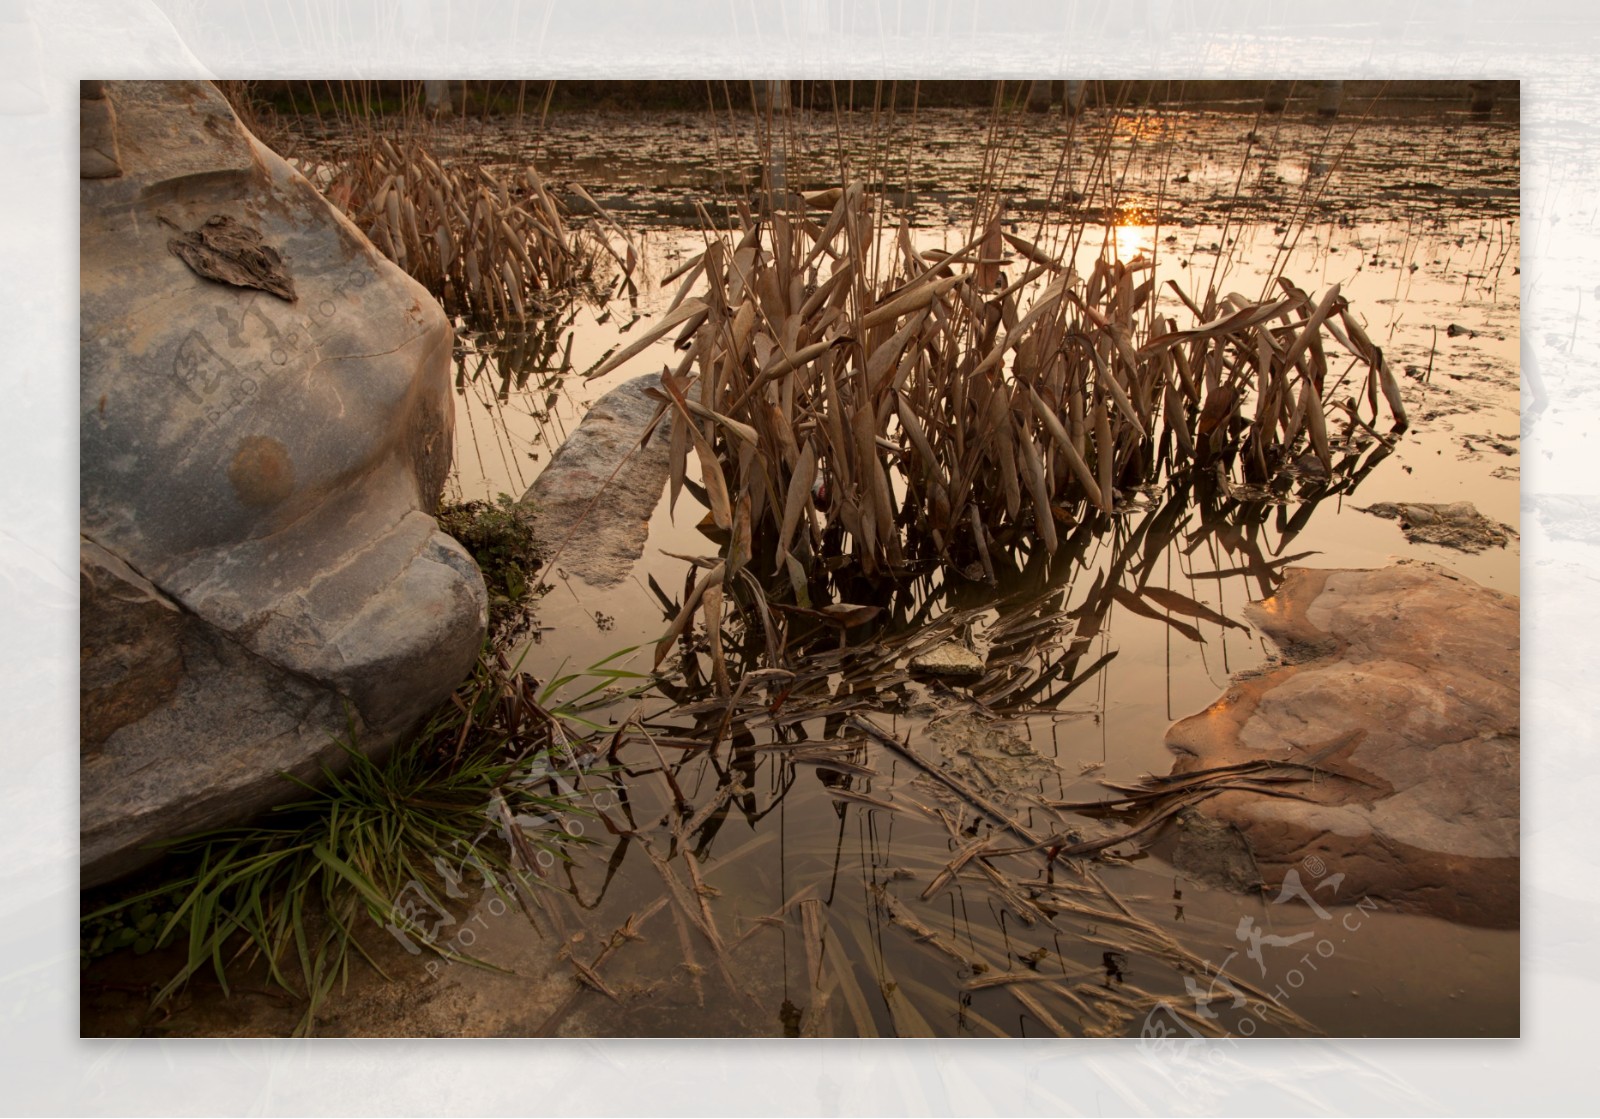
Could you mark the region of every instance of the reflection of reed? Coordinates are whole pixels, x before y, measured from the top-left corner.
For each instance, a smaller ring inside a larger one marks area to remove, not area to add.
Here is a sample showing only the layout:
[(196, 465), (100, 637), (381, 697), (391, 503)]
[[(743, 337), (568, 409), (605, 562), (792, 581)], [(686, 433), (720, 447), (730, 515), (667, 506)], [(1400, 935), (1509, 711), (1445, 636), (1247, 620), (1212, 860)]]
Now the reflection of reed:
[[(768, 588), (752, 577), (742, 578), (719, 610), (717, 642), (727, 679), (739, 682), (740, 700), (706, 698), (698, 691), (716, 678), (709, 634), (679, 624), (670, 631), (681, 651), (674, 671), (662, 684), (687, 712), (727, 711), (760, 704), (753, 693), (803, 697), (839, 677), (857, 691), (889, 694), (909, 681), (904, 662), (981, 620), (988, 651), (986, 672), (969, 689), (970, 698), (990, 714), (1012, 716), (1054, 710), (1114, 659), (1114, 651), (1082, 664), (1116, 605), (1161, 622), (1189, 641), (1203, 644), (1202, 625), (1242, 629), (1241, 623), (1193, 596), (1155, 583), (1159, 559), (1174, 554), (1189, 561), (1191, 583), (1246, 578), (1255, 585), (1240, 598), (1272, 595), (1287, 565), (1310, 554), (1289, 549), (1322, 500), (1351, 492), (1392, 449), (1387, 441), (1375, 439), (1350, 447), (1332, 470), (1285, 484), (1281, 492), (1238, 486), (1205, 475), (1169, 483), (1160, 500), (1121, 515), (1086, 519), (1051, 554), (1029, 541), (992, 556), (995, 584), (950, 577), (942, 568), (884, 586), (841, 567), (820, 590), (843, 604), (877, 594), (882, 605), (870, 622), (848, 632), (854, 645), (825, 651), (839, 631), (798, 612), (771, 609)], [(721, 565), (706, 558), (689, 569), (682, 598), (673, 598), (652, 577), (650, 584), (668, 618), (684, 619), (685, 605)], [(1191, 557), (1205, 550), (1212, 566), (1193, 571)], [(1093, 580), (1075, 595), (1080, 578)]]
[[(500, 477), (516, 489), (512, 496), (520, 496), (531, 481), (524, 467), (540, 455), (535, 447), (555, 448), (565, 436), (556, 415), (567, 375), (572, 372), (571, 352), (580, 305), (575, 300), (561, 313), (531, 319), (491, 331), (460, 333), (454, 353), (456, 393), (472, 400), (478, 407), (465, 409), (468, 426), (464, 442), (472, 447), (480, 478)], [(523, 434), (526, 424), (508, 422), (507, 411), (529, 418), (533, 424), (531, 437)], [(484, 457), (485, 446), (491, 444), (499, 460), (499, 471), (491, 471)], [(479, 431), (480, 411), (487, 430)]]
[[(629, 772), (631, 794), (605, 822), (614, 844), (595, 908), (608, 888), (625, 888), (632, 898), (627, 940), (650, 934), (649, 917), (666, 908), (678, 933), (667, 933), (651, 971), (674, 959), (679, 965), (664, 997), (708, 1009), (726, 1024), (772, 1011), (779, 994), (750, 952), (762, 943), (801, 960), (781, 991), (786, 1030), (812, 1036), (1011, 1034), (1043, 1031), (1062, 1035), (1123, 1035), (1164, 1004), (1202, 1034), (1226, 1027), (1184, 1006), (1182, 975), (1208, 974), (1210, 969), (1149, 917), (1118, 897), (1088, 863), (1021, 845), (1003, 831), (973, 832), (960, 816), (913, 781), (881, 785), (886, 758), (843, 743), (779, 749), (745, 750), (746, 765), (717, 766), (709, 750), (670, 763), (655, 749), (619, 744), (617, 757)], [(804, 825), (797, 841), (783, 814), (750, 837), (712, 845), (706, 838), (741, 816), (752, 827), (791, 797), (795, 769), (816, 767), (840, 823), (831, 842)], [(730, 868), (772, 861), (780, 868), (777, 908), (757, 916), (724, 898)], [(1315, 1029), (1240, 980), (1236, 989), (1260, 1003), (1269, 1029), (1312, 1034)], [(621, 944), (614, 933), (574, 982), (617, 1000), (597, 969)], [(544, 1030), (554, 1030), (577, 1001), (571, 998)], [(647, 905), (652, 880), (663, 896)]]
[[(1211, 553), (1214, 565), (1190, 579), (1242, 580), (1269, 590), (1281, 580), (1296, 536), (1321, 500), (1351, 491), (1391, 448), (1377, 439), (1349, 450), (1331, 473), (1299, 480), (1297, 494), (1261, 494), (1209, 478), (1171, 482), (1152, 503), (1078, 527), (1053, 554), (1023, 545), (996, 559), (997, 586), (948, 579), (935, 570), (897, 586), (882, 611), (841, 647), (834, 628), (777, 612), (779, 658), (770, 661), (754, 587), (722, 615), (729, 694), (718, 694), (704, 637), (684, 636), (679, 670), (661, 680), (662, 701), (624, 721), (611, 738), (610, 759), (627, 779), (621, 806), (604, 814), (610, 857), (568, 871), (585, 908), (599, 908), (609, 890), (647, 900), (652, 882), (667, 893), (645, 912), (671, 911), (670, 953), (690, 962), (681, 997), (739, 1021), (776, 996), (751, 969), (757, 944), (774, 939), (797, 961), (784, 992), (784, 1029), (803, 1034), (1128, 1034), (1161, 1006), (1201, 1035), (1228, 1029), (1227, 1017), (1209, 1018), (1184, 988), (1183, 975), (1210, 975), (1209, 967), (1163, 927), (1156, 903), (1124, 899), (1094, 868), (1102, 852), (1136, 850), (1172, 814), (1205, 794), (1242, 783), (1283, 791), (1298, 775), (1279, 771), (1217, 773), (1173, 786), (1125, 787), (1119, 801), (1084, 801), (983, 785), (981, 768), (962, 776), (899, 725), (914, 687), (903, 666), (913, 653), (976, 625), (987, 653), (987, 674), (949, 699), (987, 719), (1063, 711), (1063, 700), (1106, 672), (1115, 653), (1094, 655), (1094, 638), (1108, 628), (1116, 607), (1158, 617), (1187, 641), (1240, 625), (1224, 611), (1156, 582), (1166, 558)], [(782, 891), (771, 912), (752, 918), (745, 888), (723, 898), (728, 866), (756, 861), (776, 834)], [(1270, 1031), (1314, 1034), (1316, 1028), (1231, 976), (1225, 988), (1266, 1006)], [(667, 617), (679, 606), (657, 586)]]

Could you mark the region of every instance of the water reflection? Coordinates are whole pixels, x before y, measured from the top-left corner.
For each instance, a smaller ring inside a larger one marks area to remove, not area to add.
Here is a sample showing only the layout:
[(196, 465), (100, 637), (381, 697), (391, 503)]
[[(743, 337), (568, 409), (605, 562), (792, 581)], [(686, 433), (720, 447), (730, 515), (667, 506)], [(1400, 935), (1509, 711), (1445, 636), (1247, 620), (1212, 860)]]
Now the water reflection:
[[(849, 630), (779, 613), (776, 660), (755, 586), (737, 595), (721, 635), (733, 694), (717, 695), (707, 634), (689, 634), (667, 664), (659, 703), (618, 712), (607, 755), (621, 788), (615, 807), (600, 812), (596, 847), (561, 871), (573, 912), (596, 928), (663, 897), (655, 933), (631, 965), (658, 976), (651, 1005), (728, 1030), (817, 1034), (1115, 1034), (1133, 1032), (1156, 1007), (1180, 1000), (1199, 961), (1167, 930), (1174, 910), (1137, 865), (1141, 845), (1093, 814), (1054, 807), (1090, 789), (1082, 747), (1062, 749), (1056, 728), (1099, 724), (1109, 717), (1098, 683), (1118, 658), (1104, 636), (1129, 624), (1158, 626), (1190, 645), (1211, 642), (1241, 624), (1199, 587), (1238, 583), (1232, 602), (1271, 593), (1300, 553), (1294, 541), (1319, 505), (1352, 491), (1393, 448), (1374, 438), (1350, 446), (1329, 477), (1291, 478), (1280, 493), (1242, 493), (1210, 475), (1174, 478), (1130, 502), (1125, 513), (1080, 522), (1053, 555), (1023, 545), (995, 557), (996, 585), (930, 572), (884, 589), (837, 570), (826, 588), (837, 601), (861, 601), (881, 590), (882, 614)], [(962, 686), (917, 677), (907, 666), (915, 652), (966, 635), (983, 654), (984, 675)], [(592, 1003), (585, 1017), (548, 1022), (550, 1032), (609, 1033), (638, 1028), (628, 1009)], [(1286, 1011), (1270, 1023), (1277, 1033), (1315, 1032)], [(1179, 1008), (1196, 1032), (1215, 1032), (1217, 1023)], [(665, 615), (682, 603), (655, 583)], [(1188, 572), (1185, 590), (1172, 585), (1172, 564)], [(1074, 853), (1092, 851), (1112, 856), (1087, 863)]]
[[(1117, 513), (1064, 525), (1054, 557), (1021, 541), (990, 556), (994, 573), (924, 570), (895, 583), (870, 582), (845, 567), (826, 570), (812, 590), (812, 605), (877, 605), (878, 615), (851, 627), (774, 605), (773, 556), (756, 556), (734, 590), (719, 633), (729, 695), (717, 695), (712, 643), (698, 627), (669, 649), (656, 702), (612, 708), (614, 734), (602, 743), (622, 791), (588, 829), (593, 845), (553, 873), (550, 909), (594, 948), (618, 942), (602, 973), (621, 1001), (586, 994), (547, 1020), (545, 1033), (1136, 1034), (1158, 1003), (1195, 1008), (1187, 979), (1208, 973), (1200, 957), (1231, 952), (1234, 926), (1258, 901), (1178, 887), (1164, 865), (1121, 837), (1135, 821), (1071, 807), (1110, 799), (1104, 784), (1166, 770), (1164, 726), (1211, 700), (1234, 672), (1259, 666), (1267, 651), (1241, 624), (1240, 603), (1272, 595), (1288, 567), (1326, 549), (1333, 564), (1378, 563), (1397, 546), (1380, 537), (1352, 548), (1361, 518), (1341, 515), (1342, 498), (1367, 485), (1369, 501), (1411, 486), (1482, 485), (1484, 472), (1456, 454), (1445, 414), (1490, 431), (1514, 430), (1500, 396), (1514, 390), (1515, 308), (1500, 301), (1516, 222), (1436, 228), (1427, 220), (1348, 228), (1348, 210), (1307, 228), (1294, 250), (1274, 225), (1156, 224), (1155, 214), (1129, 209), (1103, 235), (1118, 256), (1158, 255), (1162, 274), (1190, 284), (1189, 266), (1245, 289), (1293, 255), (1293, 273), (1344, 283), (1398, 369), (1424, 428), (1397, 445), (1359, 428), (1335, 439), (1332, 471), (1307, 461), (1249, 486), (1200, 470), (1126, 496)], [(517, 413), (489, 442), (489, 471), (523, 487), (608, 379), (585, 386), (579, 378), (673, 291), (642, 284), (638, 304), (583, 308), (517, 336), (471, 340), (459, 382), (479, 420), (497, 408)], [(682, 506), (671, 542), (653, 535), (630, 608), (600, 649), (658, 637), (681, 608), (696, 568), (660, 553), (714, 553)], [(912, 655), (948, 642), (971, 646), (983, 673), (960, 683), (911, 672)], [(1170, 169), (1213, 198), (1233, 192), (1239, 164), (1218, 158)], [(535, 672), (588, 654), (584, 633), (561, 631), (528, 662)], [(1314, 173), (1315, 151), (1294, 167), (1279, 148), (1260, 189), (1272, 195)], [(1262, 1028), (1268, 1033), (1316, 1032), (1289, 1014)], [(1206, 1034), (1226, 1027), (1190, 1009), (1181, 1026)], [(1484, 334), (1458, 336), (1430, 325), (1460, 321)], [(478, 357), (516, 345), (506, 369)], [(1356, 1031), (1384, 1024), (1346, 1011)], [(1142, 177), (1153, 200), (1159, 160)], [(687, 233), (666, 239), (668, 249), (700, 240)]]
[(1143, 211), (1129, 211), (1119, 215), (1119, 221), (1107, 229), (1106, 247), (1108, 254), (1114, 259), (1130, 263), (1140, 257), (1153, 258), (1156, 252), (1158, 228)]
[(574, 300), (565, 311), (528, 318), (492, 331), (459, 330), (453, 354), (455, 391), (473, 406), (457, 410), (465, 425), (457, 424), (457, 462), (467, 455), (481, 477), (498, 477), (516, 488), (513, 497), (519, 497), (537, 473), (536, 464), (563, 441), (567, 433), (558, 409), (573, 369), (571, 355), (581, 304)]

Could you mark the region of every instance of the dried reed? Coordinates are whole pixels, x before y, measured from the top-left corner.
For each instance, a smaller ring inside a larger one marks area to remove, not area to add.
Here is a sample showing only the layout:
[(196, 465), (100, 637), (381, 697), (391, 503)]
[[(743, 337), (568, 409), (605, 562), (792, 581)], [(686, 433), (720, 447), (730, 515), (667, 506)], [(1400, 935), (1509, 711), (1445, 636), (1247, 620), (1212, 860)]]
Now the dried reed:
[(564, 209), (530, 165), (505, 176), (478, 165), (458, 166), (443, 163), (421, 139), (374, 136), (338, 172), (325, 193), (344, 209), (380, 250), (441, 300), (447, 312), (490, 327), (529, 318), (541, 310), (540, 299), (547, 290), (574, 287), (594, 280), (600, 253), (611, 248), (599, 233), (570, 227)]
[[(573, 227), (563, 203), (549, 192), (533, 165), (499, 173), (473, 159), (453, 160), (439, 154), (445, 144), (440, 121), (423, 106), (421, 83), (416, 83), (397, 114), (385, 116), (373, 82), (326, 82), (335, 127), (350, 138), (348, 149), (333, 167), (308, 166), (303, 169), (387, 257), (424, 285), (452, 316), (463, 316), (474, 326), (491, 329), (536, 317), (550, 309), (541, 302), (547, 292), (592, 283), (603, 255), (613, 256), (627, 280), (637, 259), (626, 232), (579, 187), (579, 193), (599, 214), (598, 224)], [(226, 82), (217, 84), (248, 128), (271, 131), (274, 146), (287, 153), (290, 137), (272, 111), (255, 98), (251, 82)], [(323, 111), (314, 101), (310, 108), (321, 125)], [(623, 241), (622, 251), (611, 246), (611, 232)]]
[[(807, 582), (824, 556), (850, 556), (866, 575), (902, 573), (919, 560), (962, 565), (1033, 539), (1053, 554), (1063, 527), (1119, 510), (1119, 492), (1195, 466), (1256, 483), (1268, 482), (1307, 449), (1332, 473), (1335, 446), (1378, 423), (1381, 395), (1396, 431), (1407, 423), (1394, 377), (1334, 286), (1317, 298), (1280, 278), (1276, 299), (1210, 294), (1198, 305), (1173, 284), (1192, 324), (1155, 309), (1151, 261), (1099, 258), (1085, 278), (1066, 260), (989, 222), (957, 253), (917, 252), (902, 221), (883, 252), (866, 193), (858, 182), (840, 191), (825, 224), (779, 212), (762, 221), (745, 212), (737, 234), (712, 236), (704, 253), (689, 262), (672, 308), (652, 329), (590, 372), (603, 376), (675, 330), (683, 359), (662, 374), (662, 405), (670, 415), (672, 501), (686, 482), (691, 453), (699, 466), (712, 521), (731, 541), (719, 583), (759, 555), (790, 577), (798, 601), (807, 602)], [(1353, 356), (1343, 369), (1329, 362), (1329, 338)]]

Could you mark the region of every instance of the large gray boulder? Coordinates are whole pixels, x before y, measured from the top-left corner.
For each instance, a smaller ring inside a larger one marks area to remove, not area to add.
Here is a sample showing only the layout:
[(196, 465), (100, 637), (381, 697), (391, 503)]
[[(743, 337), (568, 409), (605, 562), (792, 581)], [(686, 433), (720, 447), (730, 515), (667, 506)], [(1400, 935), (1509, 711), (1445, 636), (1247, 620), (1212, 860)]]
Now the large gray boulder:
[(215, 88), (204, 82), (107, 82), (100, 89), (114, 133), (115, 175), (97, 164), (81, 182), (82, 879), (92, 886), (150, 859), (149, 842), (240, 819), (300, 791), (280, 773), (311, 777), (343, 756), (334, 739), (353, 733), (368, 753), (386, 749), (468, 673), (486, 629), (486, 595), (474, 562), (431, 518), (452, 456), (451, 325), (426, 291), (388, 261), (301, 176), (243, 129)]
[[(1345, 874), (1339, 898), (1371, 896), (1399, 909), (1497, 928), (1518, 924), (1520, 769), (1519, 601), (1436, 565), (1405, 563), (1377, 570), (1290, 569), (1275, 597), (1247, 608), (1247, 617), (1279, 644), (1287, 663), (1236, 683), (1208, 709), (1171, 727), (1166, 744), (1180, 756), (1175, 773), (1269, 761), (1316, 766), (1313, 779), (1270, 790), (1229, 789), (1198, 802), (1193, 811), (1235, 831), (1267, 885), (1276, 887), (1292, 868), (1308, 866)], [(1179, 839), (1179, 863), (1203, 861), (1206, 828)]]

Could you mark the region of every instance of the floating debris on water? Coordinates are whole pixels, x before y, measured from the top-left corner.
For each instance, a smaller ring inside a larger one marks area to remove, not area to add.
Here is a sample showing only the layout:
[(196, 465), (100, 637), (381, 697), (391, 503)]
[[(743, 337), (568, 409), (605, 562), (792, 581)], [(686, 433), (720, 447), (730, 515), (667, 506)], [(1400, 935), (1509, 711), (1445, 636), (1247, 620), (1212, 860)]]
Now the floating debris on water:
[(1426, 543), (1475, 553), (1491, 547), (1503, 547), (1517, 535), (1513, 528), (1485, 517), (1469, 501), (1449, 504), (1411, 503), (1376, 503), (1357, 510), (1389, 519), (1397, 519), (1408, 540), (1414, 543)]

